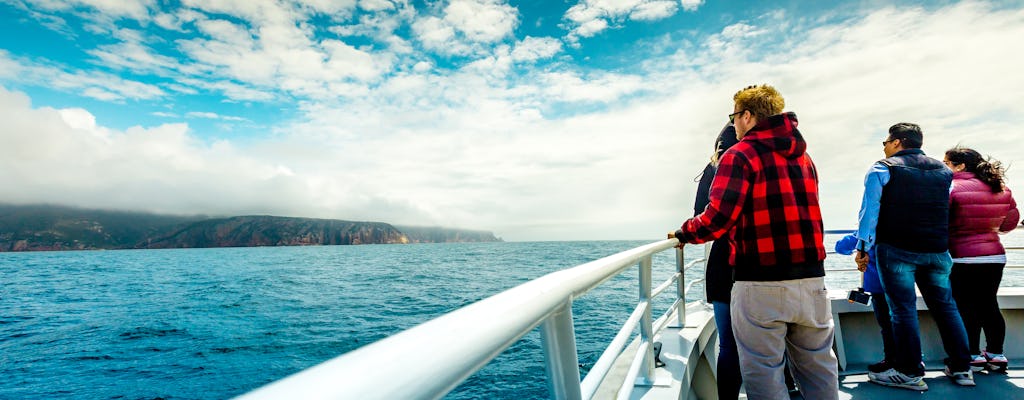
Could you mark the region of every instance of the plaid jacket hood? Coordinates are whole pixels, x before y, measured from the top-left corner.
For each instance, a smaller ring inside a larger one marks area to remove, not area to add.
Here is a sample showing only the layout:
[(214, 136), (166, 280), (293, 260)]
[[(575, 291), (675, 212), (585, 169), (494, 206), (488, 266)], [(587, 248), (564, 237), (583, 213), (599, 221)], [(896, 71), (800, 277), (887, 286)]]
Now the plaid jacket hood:
[(824, 233), (818, 198), (817, 171), (806, 151), (806, 141), (797, 129), (798, 121), (794, 113), (790, 112), (772, 116), (759, 123), (722, 156), (710, 193), (710, 202), (704, 212), (686, 221), (675, 235), (683, 242), (701, 243), (726, 236), (732, 248), (730, 263), (737, 267), (737, 279), (741, 280), (739, 268), (758, 266), (795, 266), (808, 270), (759, 273), (764, 279), (749, 280), (781, 280), (824, 275), (822, 265), (825, 255), (823, 240)]
[(765, 146), (769, 150), (778, 154), (787, 159), (795, 159), (805, 155), (807, 146), (806, 142), (801, 134), (797, 129), (798, 121), (794, 112), (789, 112), (772, 116), (759, 123), (744, 136), (742, 141), (756, 141), (758, 146)]

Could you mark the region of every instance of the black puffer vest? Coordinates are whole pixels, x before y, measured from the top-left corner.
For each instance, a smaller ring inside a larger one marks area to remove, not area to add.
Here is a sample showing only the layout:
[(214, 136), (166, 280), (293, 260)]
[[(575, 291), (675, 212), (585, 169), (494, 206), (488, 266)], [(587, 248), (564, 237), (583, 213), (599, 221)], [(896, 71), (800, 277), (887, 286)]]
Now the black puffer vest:
[(876, 234), (877, 242), (887, 244), (906, 251), (922, 253), (940, 253), (948, 250), (949, 194), (953, 173), (939, 161), (926, 156), (921, 149), (905, 149), (880, 162), (888, 167), (891, 179), (883, 188)]

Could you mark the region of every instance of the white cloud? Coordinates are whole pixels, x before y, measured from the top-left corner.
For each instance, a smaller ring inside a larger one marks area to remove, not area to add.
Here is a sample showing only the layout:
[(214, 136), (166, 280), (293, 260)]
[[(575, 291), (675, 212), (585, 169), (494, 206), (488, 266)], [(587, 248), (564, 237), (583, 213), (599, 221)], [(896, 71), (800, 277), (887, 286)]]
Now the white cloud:
[(514, 60), (531, 62), (536, 60), (549, 58), (559, 53), (562, 49), (562, 44), (558, 39), (547, 37), (532, 37), (528, 36), (516, 43), (511, 55)]
[(41, 86), (46, 86), (56, 89), (80, 93), (86, 96), (106, 101), (149, 100), (163, 97), (166, 93), (158, 87), (153, 85), (125, 79), (118, 76), (100, 72), (66, 71), (60, 68), (26, 59), (13, 57), (4, 50), (0, 50), (0, 71), (0, 76), (12, 81)]
[(681, 5), (685, 11), (696, 11), (704, 2), (704, 0), (680, 0)]
[(668, 0), (664, 1), (653, 1), (637, 5), (635, 9), (629, 14), (629, 18), (633, 20), (648, 21), (663, 19), (674, 15), (678, 8), (675, 0)]
[(541, 79), (545, 88), (544, 92), (557, 101), (580, 102), (599, 102), (608, 103), (627, 95), (635, 93), (645, 87), (643, 77), (636, 76), (613, 74), (606, 74), (590, 77), (583, 77), (573, 73), (561, 72), (542, 74)]
[(188, 112), (185, 116), (192, 118), (218, 119), (220, 117), (218, 114), (210, 112)]
[(489, 46), (510, 37), (519, 22), (516, 9), (495, 0), (454, 0), (445, 6), (441, 16), (429, 15), (417, 18), (412, 24), (413, 32), (426, 49), (448, 55), (478, 55), (490, 52)]
[[(191, 67), (197, 70), (197, 79), (202, 71), (212, 71), (226, 82), (237, 82), (230, 86), (235, 90), (223, 92), (235, 100), (252, 100), (252, 93), (280, 91), (306, 98), (329, 98), (339, 95), (338, 88), (345, 88), (340, 94), (358, 95), (366, 90), (360, 86), (377, 80), (393, 67), (394, 57), (386, 52), (371, 53), (334, 39), (318, 40), (293, 19), (301, 16), (275, 6), (261, 3), (261, 7), (236, 10), (238, 14), (253, 18), (247, 26), (225, 20), (201, 19), (195, 24), (207, 37), (178, 41), (179, 48), (198, 64)], [(212, 10), (223, 10), (226, 4), (215, 2), (204, 6)]]
[(129, 35), (120, 43), (100, 46), (87, 52), (97, 58), (99, 64), (105, 67), (126, 69), (131, 71), (144, 73), (150, 72), (163, 76), (171, 75), (173, 70), (179, 70), (184, 69), (175, 58), (158, 54), (144, 44), (145, 39), (135, 35)]
[(441, 18), (433, 17), (425, 17), (415, 22), (412, 27), (419, 40), (428, 48), (433, 49), (441, 48), (455, 37), (455, 29), (451, 26), (445, 23)]
[(452, 0), (444, 9), (444, 20), (464, 35), (466, 39), (475, 42), (494, 42), (509, 36), (518, 23), (518, 18), (516, 9), (497, 0)]
[(265, 196), (297, 199), (304, 182), (289, 180), (286, 168), (273, 164), (265, 164), (241, 153), (228, 143), (203, 144), (190, 135), (187, 126), (178, 124), (116, 131), (96, 125), (94, 117), (83, 109), (32, 108), (25, 95), (0, 88), (0, 113), (7, 127), (0, 134), (5, 146), (0, 147), (0, 180), (11, 183), (2, 190), (3, 201), (20, 203), (44, 201), (93, 207), (192, 213), (188, 208), (205, 209), (214, 213), (225, 212), (236, 206), (253, 211), (267, 209), (258, 205), (250, 196)]
[[(226, 116), (211, 112), (189, 112), (184, 115), (188, 118), (212, 119), (216, 120), (235, 121), (247, 121), (247, 119), (240, 117), (230, 116)], [(168, 114), (163, 116), (169, 116)]]
[(579, 25), (575, 27), (567, 39), (574, 42), (580, 37), (591, 37), (603, 31), (609, 27), (608, 22), (604, 19), (590, 19), (592, 20), (581, 21)]
[(185, 24), (190, 23), (202, 18), (202, 14), (190, 9), (179, 9), (172, 12), (157, 12), (152, 18), (153, 22), (158, 26), (164, 29), (172, 31), (182, 32), (186, 32)]
[[(299, 0), (298, 2), (313, 9), (317, 12), (331, 16), (337, 19), (341, 19), (348, 18), (352, 13), (356, 7), (356, 0)], [(372, 10), (377, 9), (386, 9), (373, 7), (387, 7), (382, 3), (391, 4), (386, 0), (375, 0), (370, 2), (364, 1), (360, 2), (360, 7), (366, 9)], [(377, 3), (377, 5), (367, 8), (366, 3)]]
[(68, 11), (83, 7), (94, 9), (101, 13), (117, 17), (130, 17), (136, 19), (145, 19), (149, 14), (149, 10), (155, 6), (155, 0), (24, 0), (25, 2), (38, 9), (53, 11)]
[(193, 87), (211, 91), (224, 93), (225, 96), (230, 99), (244, 101), (266, 101), (275, 99), (275, 94), (269, 91), (261, 90), (227, 81), (218, 81), (202, 80), (195, 78), (181, 78), (180, 83)]
[(704, 2), (701, 0), (583, 0), (569, 8), (563, 18), (567, 21), (566, 28), (570, 30), (566, 38), (570, 43), (577, 43), (580, 38), (592, 37), (612, 26), (619, 25), (626, 20), (649, 21), (660, 20), (675, 15), (681, 5), (685, 11), (694, 11)]
[[(413, 67), (413, 71), (420, 73), (423, 73), (428, 72), (433, 69), (433, 65), (429, 62), (423, 61), (421, 61), (416, 63)], [(392, 81), (394, 80), (393, 78)]]

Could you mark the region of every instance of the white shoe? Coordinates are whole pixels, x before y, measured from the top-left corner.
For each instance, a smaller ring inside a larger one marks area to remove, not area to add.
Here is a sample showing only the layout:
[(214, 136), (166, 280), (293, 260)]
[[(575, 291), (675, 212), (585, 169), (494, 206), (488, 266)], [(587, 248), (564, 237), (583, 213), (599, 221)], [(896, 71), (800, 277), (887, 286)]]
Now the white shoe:
[(901, 388), (918, 391), (924, 391), (928, 390), (928, 386), (923, 380), (923, 376), (918, 376), (914, 377), (906, 375), (894, 369), (890, 369), (880, 373), (869, 373), (868, 376), (870, 381), (874, 383), (886, 386)]
[(996, 354), (984, 352), (982, 357), (986, 359), (988, 369), (994, 371), (998, 371), (1005, 372), (1008, 366), (1008, 361), (1004, 354)]
[(970, 367), (971, 371), (975, 372), (979, 372), (985, 369), (988, 364), (988, 360), (984, 356), (980, 355), (973, 355), (970, 363)]
[(957, 385), (964, 386), (974, 386), (976, 385), (974, 380), (972, 371), (969, 368), (967, 371), (959, 372), (952, 372), (947, 365), (944, 370), (944, 374), (952, 379)]

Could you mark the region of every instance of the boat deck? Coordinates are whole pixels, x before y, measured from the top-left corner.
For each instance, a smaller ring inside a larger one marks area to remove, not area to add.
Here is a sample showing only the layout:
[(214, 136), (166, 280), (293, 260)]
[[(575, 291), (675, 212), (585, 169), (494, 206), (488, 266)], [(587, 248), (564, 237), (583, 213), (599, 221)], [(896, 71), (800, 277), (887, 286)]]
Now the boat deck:
[[(850, 304), (837, 292), (832, 296), (837, 332), (836, 352), (841, 365), (840, 372), (839, 399), (909, 399), (913, 398), (995, 400), (1024, 398), (1024, 368), (1020, 368), (1024, 331), (1013, 327), (1024, 326), (1024, 288), (1005, 288), (1000, 290), (1000, 301), (1008, 329), (1005, 346), (1012, 367), (1007, 373), (983, 372), (975, 373), (976, 387), (963, 387), (955, 384), (943, 374), (941, 358), (944, 354), (937, 330), (923, 301), (919, 306), (921, 321), (922, 345), (928, 370), (925, 378), (930, 390), (923, 392), (883, 386), (869, 382), (866, 373), (867, 364), (881, 358), (877, 327), (869, 308)], [(717, 345), (717, 337), (710, 307), (698, 301), (687, 305), (687, 325), (683, 328), (667, 328), (658, 338), (664, 345), (661, 359), (667, 365), (656, 370), (653, 384), (632, 386), (629, 399), (657, 400), (666, 399), (717, 399), (714, 376)], [(621, 358), (623, 362), (614, 368), (594, 398), (599, 400), (621, 398), (618, 394), (627, 365), (636, 347), (634, 342)], [(793, 399), (804, 399), (798, 393)]]
[(923, 396), (934, 399), (965, 399), (972, 398), (978, 400), (1018, 399), (1024, 397), (1024, 369), (1011, 369), (1006, 373), (981, 372), (974, 375), (977, 386), (971, 387), (958, 386), (945, 376), (942, 371), (927, 371), (925, 381), (930, 389), (923, 393), (911, 390), (887, 387), (869, 382), (866, 374), (840, 376), (839, 399), (843, 400), (870, 399), (889, 399), (893, 400), (908, 399), (919, 399)]

